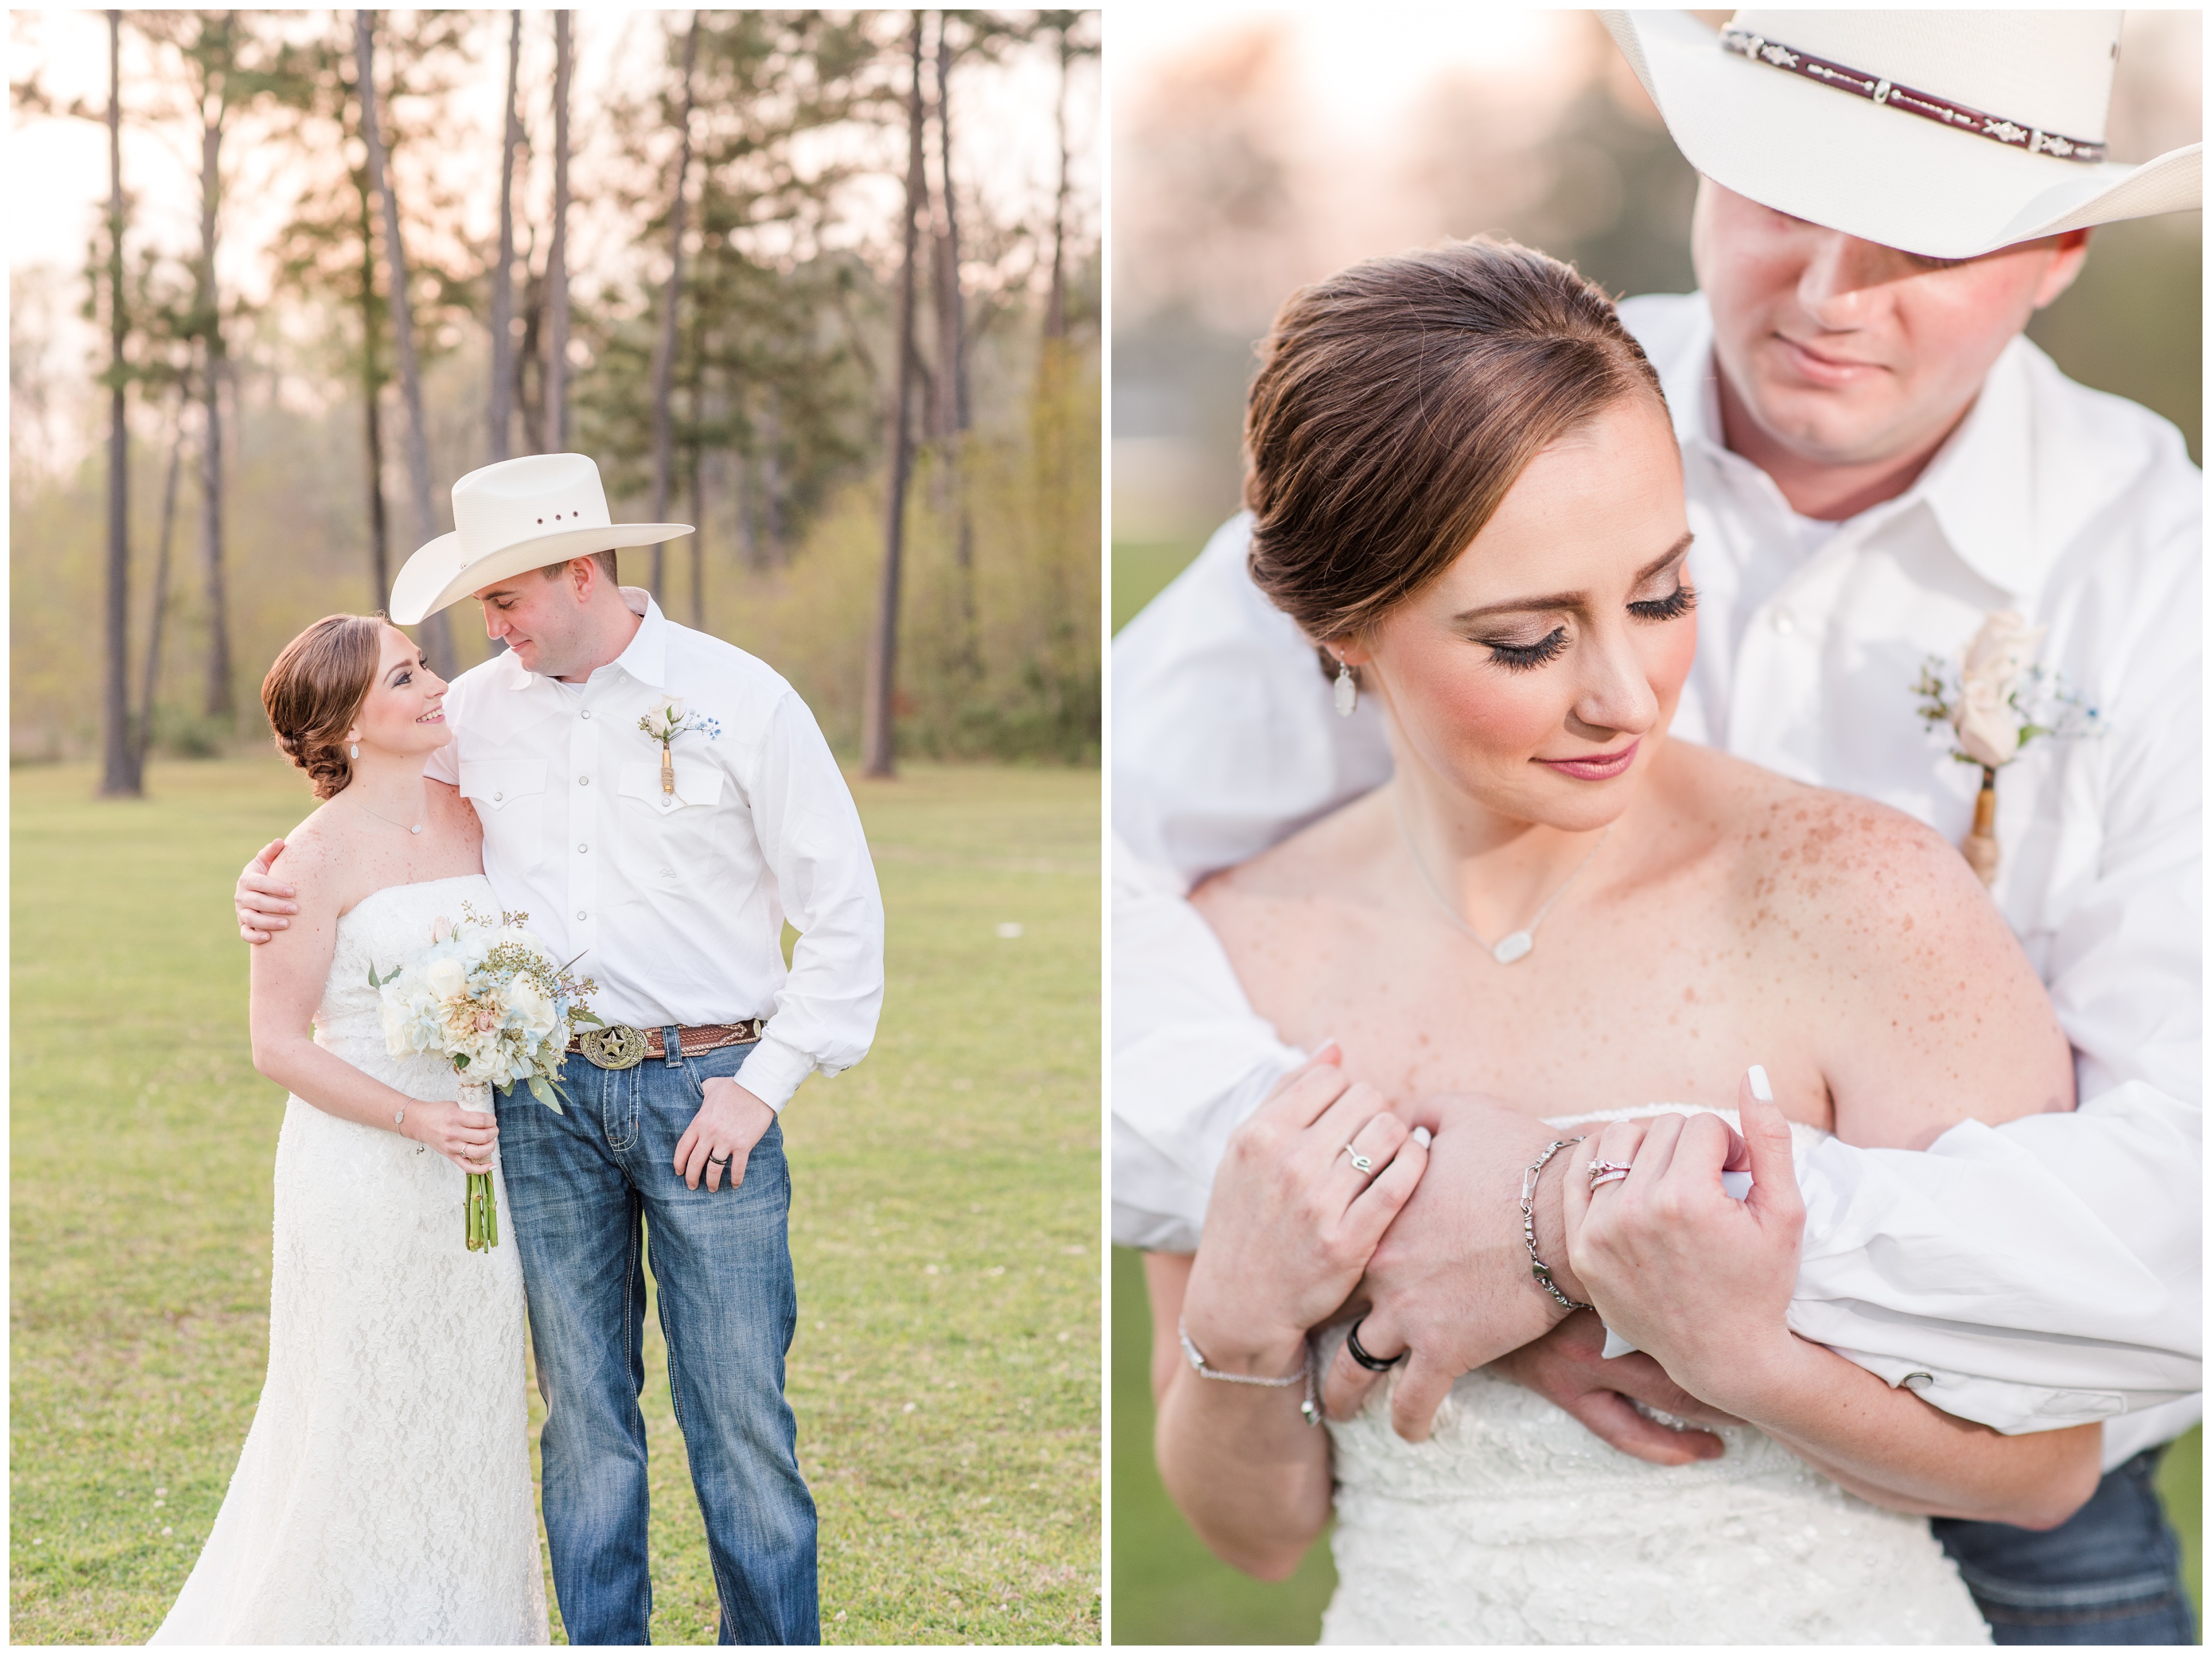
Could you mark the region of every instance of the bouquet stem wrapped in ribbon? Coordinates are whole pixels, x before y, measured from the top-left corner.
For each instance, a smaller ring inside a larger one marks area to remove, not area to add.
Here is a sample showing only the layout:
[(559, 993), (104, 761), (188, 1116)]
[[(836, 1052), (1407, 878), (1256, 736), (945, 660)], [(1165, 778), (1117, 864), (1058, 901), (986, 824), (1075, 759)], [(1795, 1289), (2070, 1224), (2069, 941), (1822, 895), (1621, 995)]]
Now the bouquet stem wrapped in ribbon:
[[(380, 977), (371, 967), (370, 987), (379, 989), (387, 1049), (393, 1056), (435, 1055), (448, 1062), (461, 1078), (459, 1106), (473, 1112), (491, 1113), (493, 1088), (524, 1083), (540, 1103), (562, 1113), (561, 1064), (574, 1025), (600, 1024), (586, 1002), (598, 987), (589, 977), (578, 982), (526, 926), (527, 913), (501, 913), (495, 923), (464, 904), (461, 920), (435, 919), (427, 946)], [(470, 1173), (465, 1196), (465, 1237), (470, 1251), (486, 1250), (498, 1244), (498, 1226), (492, 1176)]]

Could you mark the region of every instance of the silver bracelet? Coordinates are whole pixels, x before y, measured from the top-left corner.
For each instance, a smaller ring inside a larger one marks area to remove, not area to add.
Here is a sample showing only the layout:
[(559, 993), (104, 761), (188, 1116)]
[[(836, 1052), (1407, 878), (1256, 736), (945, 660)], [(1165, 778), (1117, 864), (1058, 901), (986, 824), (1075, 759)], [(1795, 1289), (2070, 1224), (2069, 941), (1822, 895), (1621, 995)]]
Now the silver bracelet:
[(1178, 1317), (1178, 1336), (1184, 1354), (1193, 1371), (1201, 1378), (1271, 1389), (1284, 1389), (1303, 1382), (1306, 1390), (1300, 1410), (1308, 1425), (1318, 1425), (1321, 1416), (1317, 1392), (1315, 1354), (1310, 1336), (1304, 1342), (1304, 1358), (1298, 1372), (1279, 1378), (1232, 1373), (1212, 1368), (1188, 1336), (1182, 1316)]
[(1571, 1311), (1590, 1310), (1595, 1306), (1572, 1300), (1556, 1284), (1549, 1267), (1536, 1254), (1533, 1208), (1534, 1197), (1541, 1170), (1552, 1157), (1560, 1150), (1584, 1141), (1583, 1136), (1553, 1141), (1524, 1172), (1520, 1204), (1525, 1244), (1531, 1263), (1532, 1275), (1558, 1302)]

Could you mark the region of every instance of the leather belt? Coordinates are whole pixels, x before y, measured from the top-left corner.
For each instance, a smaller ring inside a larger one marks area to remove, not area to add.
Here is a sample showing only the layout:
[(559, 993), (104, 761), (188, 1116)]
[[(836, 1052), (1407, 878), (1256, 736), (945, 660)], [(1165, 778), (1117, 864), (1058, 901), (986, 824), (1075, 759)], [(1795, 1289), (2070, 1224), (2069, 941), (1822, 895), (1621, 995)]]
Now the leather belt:
[[(571, 1040), (567, 1049), (604, 1069), (622, 1070), (633, 1068), (649, 1058), (665, 1058), (662, 1029), (641, 1030), (623, 1024), (587, 1028)], [(687, 1058), (731, 1046), (758, 1042), (765, 1027), (765, 1019), (757, 1018), (729, 1025), (678, 1026), (679, 1055)]]

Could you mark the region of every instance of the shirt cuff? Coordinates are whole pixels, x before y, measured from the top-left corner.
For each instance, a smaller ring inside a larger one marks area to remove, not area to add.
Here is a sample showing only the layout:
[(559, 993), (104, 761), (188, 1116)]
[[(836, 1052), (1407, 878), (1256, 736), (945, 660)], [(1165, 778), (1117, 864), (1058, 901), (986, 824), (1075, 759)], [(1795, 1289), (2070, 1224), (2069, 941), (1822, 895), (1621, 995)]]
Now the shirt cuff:
[(779, 1114), (799, 1086), (817, 1068), (814, 1058), (768, 1033), (763, 1036), (735, 1077), (739, 1083)]

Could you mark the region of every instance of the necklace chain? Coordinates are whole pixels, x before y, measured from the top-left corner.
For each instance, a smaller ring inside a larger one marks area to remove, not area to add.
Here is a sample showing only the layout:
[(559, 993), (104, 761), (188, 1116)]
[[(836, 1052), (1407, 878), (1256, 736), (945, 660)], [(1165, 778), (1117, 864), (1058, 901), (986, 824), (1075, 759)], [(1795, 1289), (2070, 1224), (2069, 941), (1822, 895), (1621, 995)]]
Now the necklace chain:
[(404, 828), (412, 835), (420, 835), (422, 831), (422, 823), (410, 824), (386, 816), (357, 800), (358, 806), (368, 813), (390, 824)]
[(1610, 832), (1612, 824), (1607, 825), (1589, 854), (1558, 886), (1526, 926), (1494, 944), (1480, 935), (1444, 895), (1431, 876), (1413, 839), (1402, 806), (1402, 798), (1394, 779), (1392, 788), (1394, 811), (1405, 847), (1422, 884), (1448, 921), (1502, 964), (1509, 964), (1533, 952), (1534, 931), (1571, 885), (1597, 855)]

